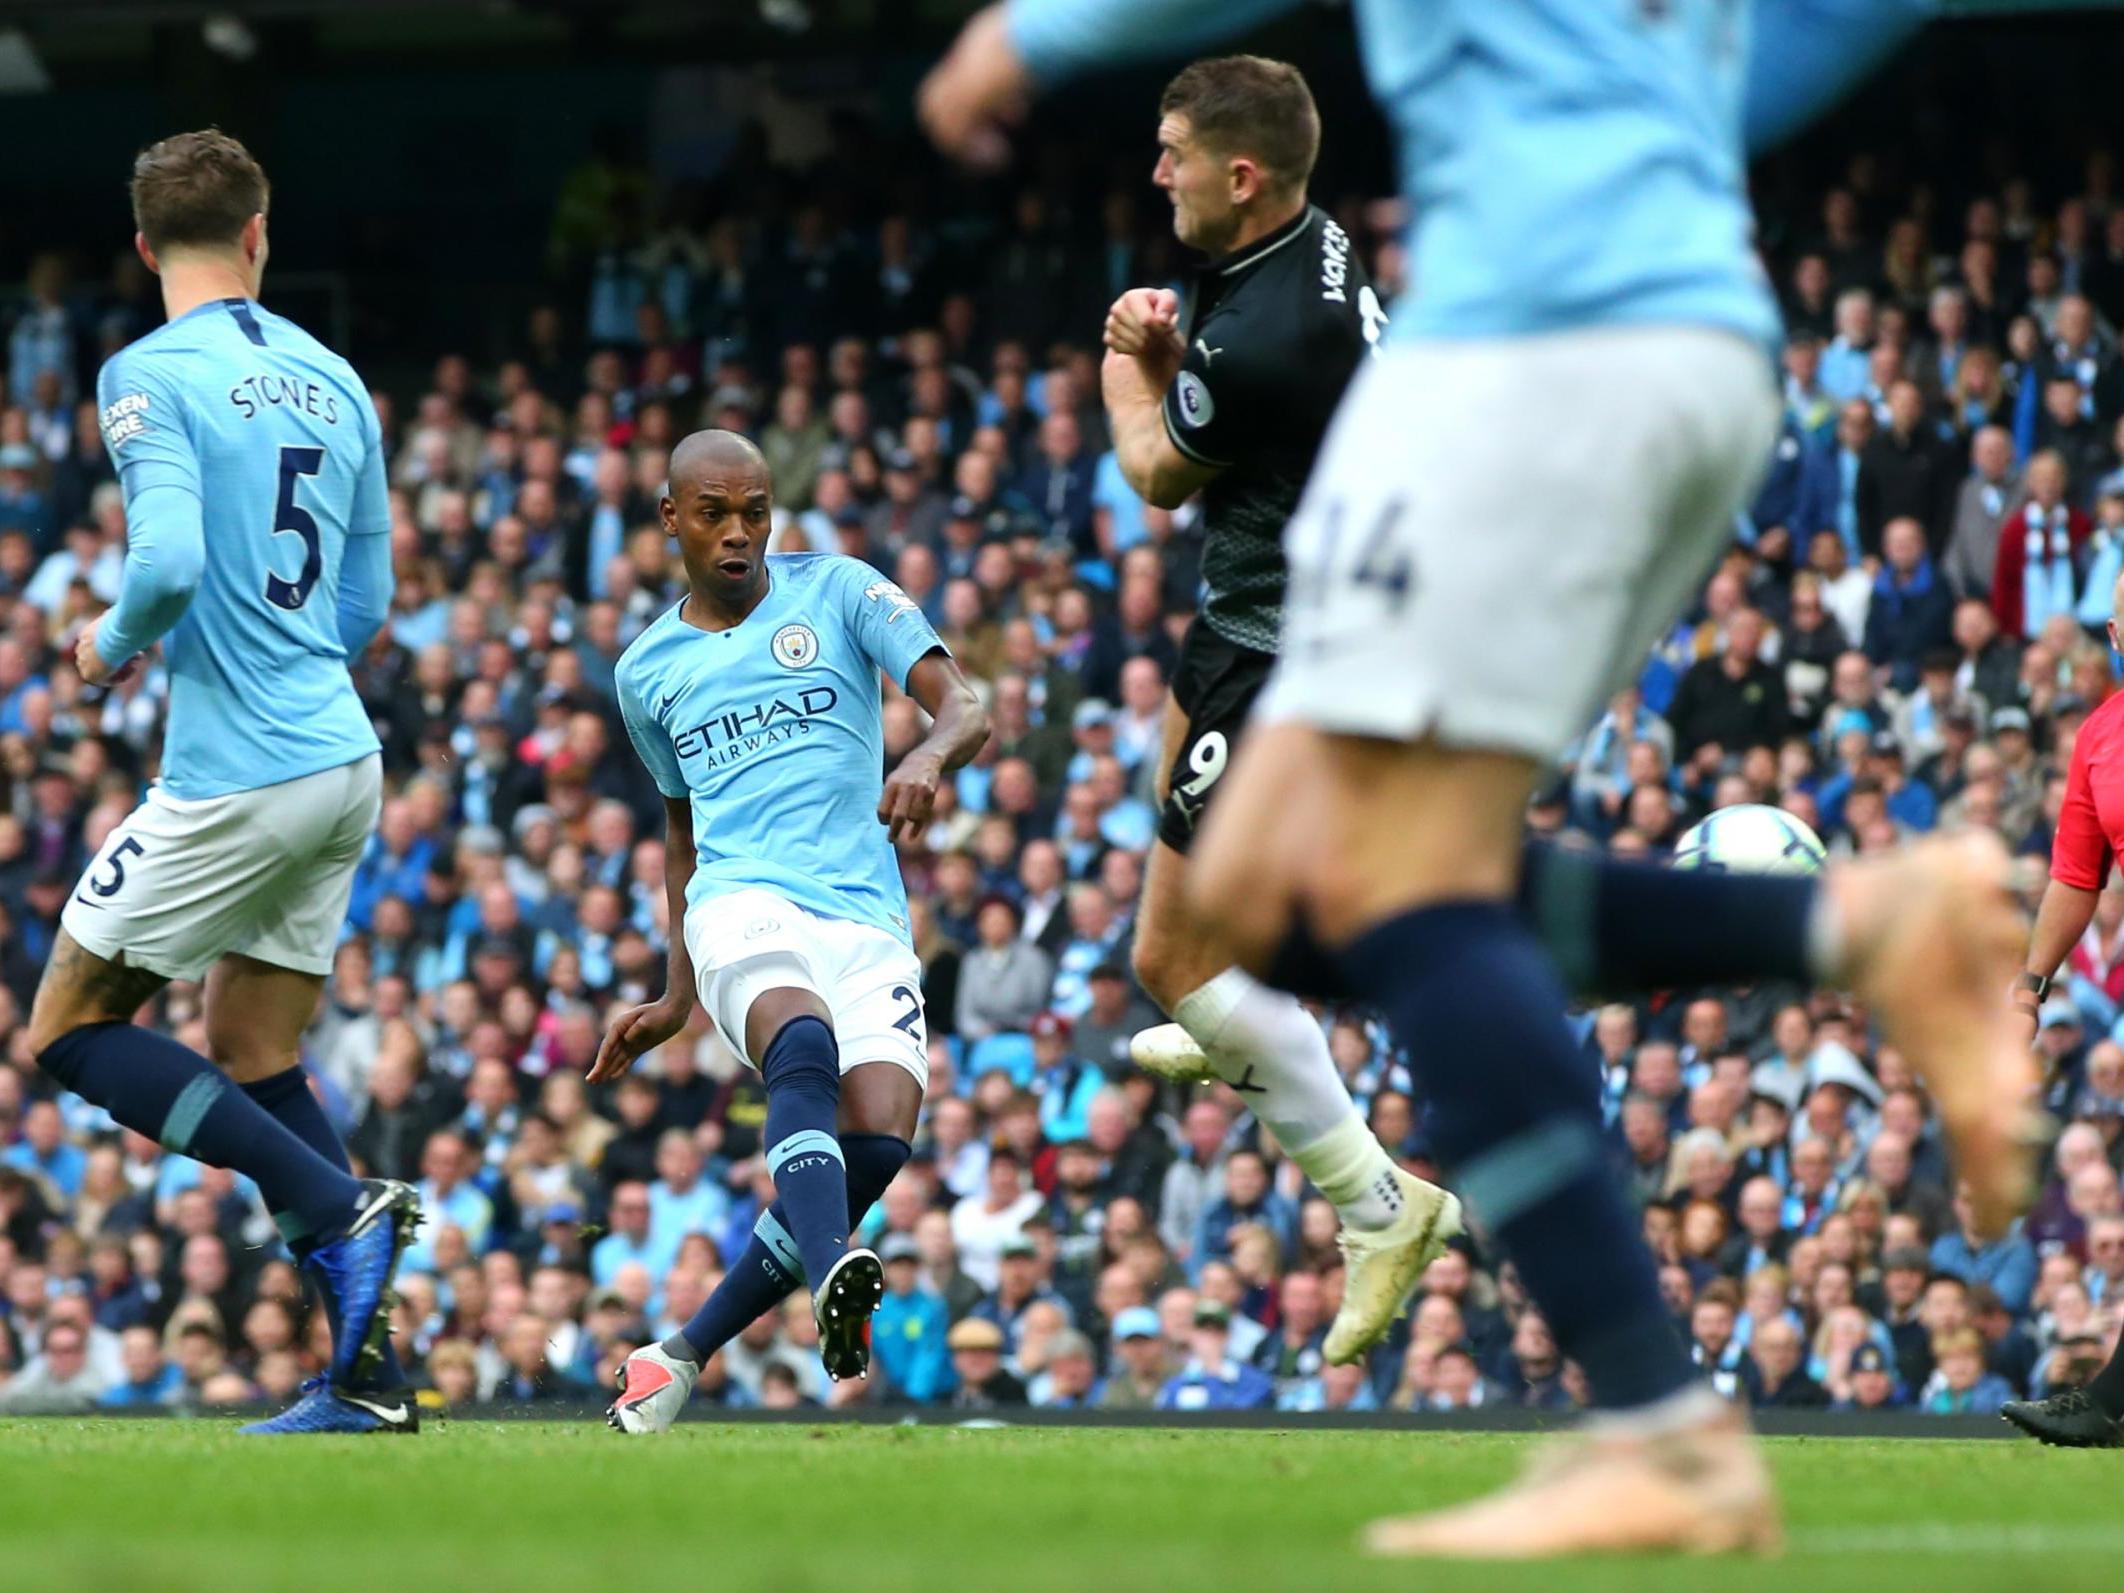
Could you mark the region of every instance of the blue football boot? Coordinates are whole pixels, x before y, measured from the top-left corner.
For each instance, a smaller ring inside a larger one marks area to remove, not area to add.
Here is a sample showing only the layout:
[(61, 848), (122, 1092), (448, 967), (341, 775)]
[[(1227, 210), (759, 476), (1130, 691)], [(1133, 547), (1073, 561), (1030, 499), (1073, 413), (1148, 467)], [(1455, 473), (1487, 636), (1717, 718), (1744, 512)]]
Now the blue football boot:
[(307, 1252), (301, 1263), (319, 1284), (332, 1329), (333, 1353), (325, 1381), (336, 1391), (359, 1391), (371, 1385), (384, 1361), (394, 1294), (390, 1284), (401, 1256), (422, 1222), (417, 1191), (405, 1182), (364, 1178), (354, 1219), (345, 1232)]
[(242, 1435), (413, 1433), (419, 1430), (418, 1404), (409, 1390), (352, 1392), (333, 1388), (322, 1375), (304, 1382), (300, 1400), (280, 1415), (239, 1428)]

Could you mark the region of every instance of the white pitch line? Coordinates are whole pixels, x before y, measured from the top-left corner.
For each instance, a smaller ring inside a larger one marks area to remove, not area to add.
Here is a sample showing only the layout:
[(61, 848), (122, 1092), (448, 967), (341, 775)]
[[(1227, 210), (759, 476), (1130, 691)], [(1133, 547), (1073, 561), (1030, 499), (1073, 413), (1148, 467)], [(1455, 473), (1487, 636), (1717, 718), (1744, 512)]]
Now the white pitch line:
[(2047, 1525), (2024, 1522), (1998, 1523), (1892, 1523), (1879, 1526), (1805, 1531), (1791, 1534), (1787, 1550), (1802, 1555), (1874, 1554), (1956, 1554), (2007, 1553), (2029, 1555), (2064, 1552), (2094, 1554), (2124, 1553), (2124, 1526), (2088, 1525)]

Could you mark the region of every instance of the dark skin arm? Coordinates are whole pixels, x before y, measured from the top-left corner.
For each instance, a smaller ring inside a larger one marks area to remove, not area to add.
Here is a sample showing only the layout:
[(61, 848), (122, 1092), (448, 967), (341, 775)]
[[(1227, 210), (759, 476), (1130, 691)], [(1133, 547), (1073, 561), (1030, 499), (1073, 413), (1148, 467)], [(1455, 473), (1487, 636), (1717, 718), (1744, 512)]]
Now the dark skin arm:
[(940, 648), (920, 658), (908, 675), (908, 693), (933, 719), (929, 734), (905, 756), (886, 780), (876, 815), (896, 843), (906, 830), (919, 830), (930, 821), (940, 780), (969, 762), (990, 736), (989, 717), (954, 659)]
[(670, 931), (666, 992), (660, 999), (625, 1010), (612, 1021), (587, 1078), (599, 1084), (620, 1077), (638, 1058), (682, 1032), (695, 1006), (695, 973), (683, 932), (686, 889), (697, 864), (690, 799), (665, 797), (667, 819), (665, 874)]

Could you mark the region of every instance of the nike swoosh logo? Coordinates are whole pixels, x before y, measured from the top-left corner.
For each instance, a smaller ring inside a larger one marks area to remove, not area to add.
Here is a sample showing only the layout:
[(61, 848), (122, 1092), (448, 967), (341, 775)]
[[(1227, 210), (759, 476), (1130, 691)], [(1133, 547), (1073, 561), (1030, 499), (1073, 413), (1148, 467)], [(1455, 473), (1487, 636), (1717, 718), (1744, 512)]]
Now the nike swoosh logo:
[(676, 701), (680, 693), (674, 692), (663, 698), (660, 705), (659, 712), (667, 712)]
[(403, 1425), (408, 1419), (408, 1407), (403, 1402), (389, 1407), (343, 1392), (339, 1397), (346, 1403), (367, 1412), (392, 1425)]
[(80, 905), (98, 910), (103, 910), (105, 904), (96, 902), (78, 893), (73, 900)]
[(347, 1231), (348, 1237), (362, 1232), (374, 1221), (378, 1214), (386, 1210), (391, 1205), (395, 1195), (395, 1190), (386, 1189), (359, 1211)]
[(630, 1367), (627, 1385), (620, 1403), (629, 1407), (636, 1406), (675, 1382), (669, 1370), (652, 1361), (643, 1359), (638, 1367)]

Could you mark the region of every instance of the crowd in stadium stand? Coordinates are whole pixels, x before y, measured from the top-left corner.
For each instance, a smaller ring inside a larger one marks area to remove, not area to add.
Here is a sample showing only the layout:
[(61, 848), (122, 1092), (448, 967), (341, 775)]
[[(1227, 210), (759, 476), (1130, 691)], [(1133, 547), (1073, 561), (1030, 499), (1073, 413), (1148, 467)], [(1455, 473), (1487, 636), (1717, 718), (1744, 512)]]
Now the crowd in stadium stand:
[[(583, 291), (534, 317), (508, 360), (442, 355), (425, 387), (377, 395), (392, 453), (395, 616), (352, 672), (383, 739), (392, 787), (304, 1060), (362, 1167), (418, 1182), (430, 1221), (401, 1275), (404, 1359), (446, 1405), (602, 1398), (625, 1351), (693, 1313), (767, 1201), (759, 1079), (722, 1052), (704, 1021), (611, 1089), (584, 1085), (607, 1011), (658, 991), (667, 933), (659, 799), (618, 730), (611, 685), (620, 650), (677, 592), (656, 505), (673, 441), (711, 423), (757, 436), (779, 487), (777, 548), (849, 552), (891, 574), (922, 607), (990, 699), (996, 737), (902, 849), (927, 997), (932, 1083), (915, 1158), (862, 1230), (887, 1264), (871, 1380), (830, 1389), (804, 1297), (751, 1327), (706, 1368), (697, 1399), (726, 1408), (868, 1403), (1307, 1411), (1571, 1405), (1580, 1387), (1508, 1269), (1471, 1242), (1433, 1265), (1406, 1320), (1366, 1366), (1326, 1367), (1319, 1348), (1341, 1288), (1333, 1216), (1227, 1090), (1182, 1095), (1130, 1069), (1128, 1036), (1157, 1017), (1129, 973), (1166, 681), (1196, 593), (1197, 527), (1134, 499), (1106, 447), (1093, 340), (1106, 299), (1174, 264), (1124, 198), (1078, 227), (1028, 188), (1003, 239), (970, 254), (898, 217), (853, 234), (802, 202), (773, 235), (733, 217), (611, 246), (625, 184), (571, 184), (555, 236)], [(1767, 481), (1697, 603), (1532, 805), (1531, 824), (1580, 844), (1655, 856), (1714, 805), (1782, 802), (1847, 855), (1935, 829), (1992, 828), (2040, 879), (2075, 729), (2115, 683), (2102, 635), (2124, 551), (2124, 214), (2100, 165), (2045, 192), (2017, 180), (1951, 214), (1831, 189), (1771, 265), (1788, 306), (1785, 422)], [(2059, 1135), (2035, 1211), (2004, 1241), (1971, 1238), (1922, 1090), (1846, 1000), (1790, 987), (1670, 992), (1579, 1013), (1586, 1057), (1679, 1329), (1719, 1388), (1757, 1407), (1976, 1412), (2084, 1380), (2124, 1322), (2124, 894), (2110, 893), (2040, 1023)], [(144, 278), (100, 292), (43, 261), (8, 324), (0, 471), (0, 1410), (209, 1405), (286, 1397), (320, 1361), (321, 1325), (251, 1188), (112, 1127), (35, 1071), (22, 1020), (77, 871), (152, 775), (166, 682), (154, 668), (107, 695), (85, 693), (69, 663), (72, 635), (118, 591), (125, 519), (89, 397), (97, 361), (158, 319)], [(1323, 1012), (1333, 1055), (1376, 1133), (1411, 1167), (1433, 1173), (1411, 1071), (1362, 1013)], [(143, 1016), (204, 1050), (200, 991), (175, 987)], [(1373, 209), (1344, 213), (1390, 292), (1400, 268)], [(887, 701), (888, 758), (919, 734), (912, 704)]]

